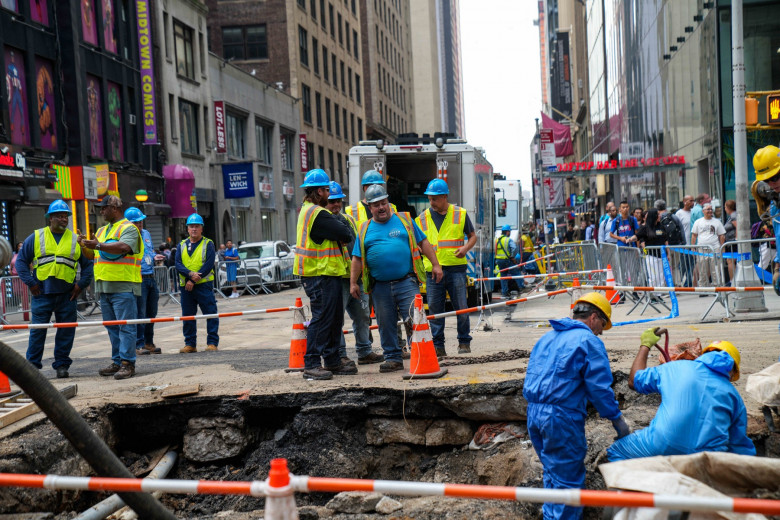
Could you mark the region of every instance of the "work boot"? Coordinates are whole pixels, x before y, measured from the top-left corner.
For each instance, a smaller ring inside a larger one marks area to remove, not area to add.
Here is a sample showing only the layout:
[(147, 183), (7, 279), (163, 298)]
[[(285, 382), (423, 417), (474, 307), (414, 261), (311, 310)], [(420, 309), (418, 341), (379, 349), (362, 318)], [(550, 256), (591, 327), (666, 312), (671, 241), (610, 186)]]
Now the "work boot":
[(161, 348), (156, 347), (156, 345), (152, 343), (153, 344), (145, 344), (143, 348), (143, 350), (151, 354), (161, 354)]
[(470, 346), (470, 344), (464, 344), (462, 343), (458, 345), (458, 354), (464, 354), (471, 353)]
[(115, 374), (120, 371), (120, 367), (117, 363), (112, 363), (112, 364), (100, 370), (99, 371), (99, 375), (104, 376), (110, 376)]
[(305, 369), (303, 372), (303, 378), (307, 380), (328, 380), (332, 379), (333, 373), (321, 367), (316, 367), (311, 369)]
[(126, 361), (122, 361), (121, 368), (114, 375), (114, 380), (120, 380), (129, 378), (135, 376), (135, 368), (133, 363)]
[(205, 350), (208, 351), (218, 351), (218, 346), (213, 344), (208, 344)]
[(349, 360), (349, 362), (344, 362), (343, 357), (339, 365), (331, 367), (327, 366), (323, 369), (335, 375), (354, 375), (358, 373), (357, 367), (353, 361)]
[(404, 371), (404, 366), (402, 362), (394, 361), (386, 361), (380, 365), (379, 370), (381, 373), (385, 373), (399, 371)]
[(358, 364), (370, 364), (379, 363), (384, 361), (384, 356), (373, 352), (365, 356), (358, 358)]
[(65, 366), (60, 366), (56, 368), (56, 377), (59, 378), (67, 378), (69, 377), (69, 373), (68, 371), (69, 367)]
[(341, 363), (345, 365), (349, 365), (356, 366), (355, 362), (348, 357), (341, 357), (340, 359)]
[(185, 345), (185, 347), (181, 348), (179, 352), (180, 353), (192, 353), (197, 352), (197, 348), (195, 346)]
[(437, 358), (439, 360), (447, 356), (446, 352), (444, 348), (436, 348), (435, 350)]
[(402, 350), (402, 359), (407, 360), (405, 359), (410, 359), (411, 357), (410, 351), (408, 347), (403, 347)]

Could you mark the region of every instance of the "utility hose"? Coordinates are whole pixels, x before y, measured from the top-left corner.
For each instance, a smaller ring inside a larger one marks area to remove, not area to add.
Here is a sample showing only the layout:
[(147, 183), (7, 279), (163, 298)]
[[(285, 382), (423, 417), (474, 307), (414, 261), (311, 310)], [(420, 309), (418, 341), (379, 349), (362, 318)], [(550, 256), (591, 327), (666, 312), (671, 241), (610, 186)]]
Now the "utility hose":
[[(0, 371), (4, 373), (30, 397), (64, 435), (78, 452), (101, 477), (135, 478), (110, 449), (93, 431), (82, 417), (45, 377), (32, 365), (5, 343), (0, 340)], [(119, 494), (123, 501), (142, 518), (151, 518), (165, 520), (177, 520), (175, 516), (156, 499), (148, 493), (125, 492)]]

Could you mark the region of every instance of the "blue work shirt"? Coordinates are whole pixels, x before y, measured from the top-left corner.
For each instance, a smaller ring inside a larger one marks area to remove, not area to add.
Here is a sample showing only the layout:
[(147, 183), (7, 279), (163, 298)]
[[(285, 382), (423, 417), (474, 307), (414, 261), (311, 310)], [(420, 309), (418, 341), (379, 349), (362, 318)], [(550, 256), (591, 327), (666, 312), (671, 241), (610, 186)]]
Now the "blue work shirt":
[[(772, 219), (772, 225), (775, 237), (780, 236), (780, 210), (776, 204), (773, 200), (770, 205), (769, 212)], [(774, 261), (780, 263), (780, 248), (778, 248)], [(770, 272), (773, 270), (770, 266)]]
[[(66, 282), (51, 276), (42, 282), (37, 277), (34, 270), (29, 270), (35, 256), (34, 246), (35, 242), (35, 233), (32, 233), (23, 243), (22, 248), (17, 256), (16, 267), (17, 272), (21, 280), (29, 287), (40, 286), (43, 294), (58, 294), (70, 292), (74, 284)], [(85, 257), (83, 251), (78, 261), (81, 271), (77, 284), (82, 289), (86, 288), (92, 281), (93, 277), (93, 261)], [(58, 244), (63, 234), (51, 233)]]
[(155, 254), (151, 236), (148, 230), (142, 228), (141, 233), (144, 246), (143, 256), (141, 266), (141, 275), (152, 275), (154, 272), (154, 260)]
[[(216, 250), (213, 241), (207, 244), (206, 258), (198, 272), (202, 278), (205, 278), (214, 268), (216, 256)], [(181, 252), (182, 243), (177, 244), (176, 263), (176, 268), (178, 273), (185, 277), (186, 280), (190, 280), (189, 275), (189, 270), (182, 264), (182, 250)], [(183, 246), (187, 247), (188, 253), (191, 257), (193, 251), (195, 250), (203, 239), (203, 237), (193, 244), (188, 237), (185, 241)]]
[(530, 403), (555, 405), (567, 409), (574, 418), (584, 421), (586, 413), (586, 401), (590, 401), (602, 417), (611, 420), (622, 416), (614, 393), (611, 387), (613, 380), (605, 345), (583, 322), (569, 318), (565, 318), (558, 320), (549, 320), (553, 330), (541, 337), (534, 346), (529, 360), (523, 390), (524, 397)]
[(703, 206), (697, 203), (693, 207), (691, 212), (690, 226), (692, 230), (694, 224), (697, 219), (703, 218)]
[[(366, 261), (372, 277), (378, 281), (390, 281), (402, 278), (409, 274), (414, 273), (411, 254), (409, 247), (409, 237), (401, 219), (394, 213), (386, 223), (379, 223), (370, 219), (364, 242), (366, 253)], [(413, 220), (414, 236), (415, 242), (419, 244), (426, 236)], [(361, 257), (360, 243), (357, 239), (353, 251), (353, 256)]]

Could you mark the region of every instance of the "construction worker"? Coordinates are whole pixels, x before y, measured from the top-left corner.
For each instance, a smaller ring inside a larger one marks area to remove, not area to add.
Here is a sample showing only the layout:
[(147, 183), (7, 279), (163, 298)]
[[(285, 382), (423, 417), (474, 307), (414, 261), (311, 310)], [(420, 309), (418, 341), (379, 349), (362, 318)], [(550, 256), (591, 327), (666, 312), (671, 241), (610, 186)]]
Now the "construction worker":
[(362, 292), (358, 281), (362, 278), (364, 291), (372, 294), (376, 316), (378, 321), (380, 339), (385, 359), (379, 368), (380, 372), (391, 372), (404, 370), (402, 350), (397, 341), (396, 326), (399, 314), (404, 321), (410, 320), (410, 312), (415, 297), (419, 292), (419, 284), (426, 280), (426, 272), (420, 252), (431, 262), (432, 272), (428, 280), (440, 283), (444, 275), (433, 248), (408, 212), (396, 213), (391, 209), (384, 186), (378, 185), (369, 188), (366, 193), (373, 219), (364, 222), (359, 228), (358, 236), (352, 254), (350, 290), (353, 297), (359, 298)]
[[(611, 305), (601, 293), (592, 292), (586, 294), (575, 302), (572, 317), (549, 321), (553, 329), (540, 338), (533, 348), (528, 364), (523, 394), (528, 403), (527, 422), (529, 436), (543, 466), (543, 486), (550, 489), (583, 488), (585, 483), (585, 458), (587, 450), (585, 431), (586, 405), (589, 400), (601, 416), (612, 421), (619, 438), (631, 433), (621, 414), (611, 385), (613, 380), (605, 345), (597, 336), (611, 328)], [(580, 518), (582, 513), (580, 508), (558, 504), (544, 503), (543, 518)]]
[[(375, 170), (367, 170), (363, 175), (361, 181), (364, 197), (361, 201), (354, 205), (348, 206), (344, 209), (344, 213), (352, 217), (356, 222), (358, 227), (364, 222), (368, 220), (372, 217), (368, 202), (366, 200), (365, 193), (370, 186), (377, 185), (386, 185), (386, 181), (381, 173)], [(396, 206), (391, 203), (390, 205), (394, 212), (398, 212)]]
[[(103, 320), (107, 321), (136, 319), (137, 307), (136, 297), (141, 296), (141, 263), (143, 256), (143, 243), (138, 228), (126, 220), (123, 215), (121, 198), (109, 194), (96, 204), (107, 224), (98, 230), (94, 240), (82, 240), (82, 245), (98, 252), (95, 256), (94, 272), (95, 276), (95, 292), (100, 295), (100, 304)], [(132, 377), (135, 373), (136, 345), (136, 325), (106, 325), (112, 348), (112, 363), (98, 372), (102, 376), (112, 376), (118, 380)]]
[[(780, 148), (770, 145), (758, 150), (753, 158), (753, 164), (757, 179), (752, 184), (751, 191), (757, 205), (757, 211), (761, 219), (765, 222), (771, 221), (775, 237), (780, 236), (780, 156)], [(780, 296), (780, 248), (777, 248), (773, 264), (773, 286), (776, 293)]]
[[(496, 239), (495, 248), (495, 257), (500, 274), (498, 276), (511, 276), (512, 272), (500, 271), (508, 268), (513, 265), (512, 259), (515, 253), (515, 242), (510, 238), (511, 226), (507, 224), (502, 226), (501, 232), (501, 236)], [(509, 280), (500, 280), (502, 296), (509, 297)]]
[(708, 451), (755, 455), (756, 451), (752, 441), (746, 434), (747, 420), (746, 408), (738, 391), (731, 382), (738, 380), (740, 375), (740, 353), (734, 345), (727, 341), (715, 341), (708, 345), (701, 356), (693, 360), (677, 360), (647, 369), (648, 354), (659, 340), (660, 329), (651, 327), (642, 333), (639, 350), (632, 365), (628, 381), (629, 387), (642, 394), (660, 393), (662, 404), (648, 427), (637, 431), (615, 442), (606, 452), (610, 461), (665, 455), (682, 455)]
[[(522, 244), (522, 250), (518, 251), (515, 260), (519, 263), (527, 264), (522, 267), (520, 272), (525, 272), (537, 274), (541, 272), (540, 271), (538, 263), (527, 263), (532, 260), (533, 260), (535, 251), (534, 242), (533, 238), (535, 234), (536, 228), (535, 222), (531, 222), (523, 227), (523, 233), (520, 240)], [(524, 284), (521, 279), (518, 287), (523, 288)]]
[[(429, 310), (432, 314), (444, 313), (448, 294), (454, 310), (467, 309), (467, 281), (466, 277), (467, 263), (466, 254), (476, 243), (476, 233), (466, 210), (448, 202), (449, 187), (443, 179), (433, 179), (428, 185), (424, 193), (428, 198), (430, 206), (418, 216), (415, 220), (433, 248), (444, 273), (443, 279), (439, 282), (428, 276), (426, 283), (427, 299)], [(458, 354), (470, 353), (470, 322), (468, 314), (459, 314), (457, 320)], [(445, 318), (429, 321), (437, 357), (446, 357), (444, 330)], [(432, 269), (431, 263), (424, 260), (426, 273), (430, 273)]]
[[(77, 318), (77, 299), (82, 290), (90, 285), (93, 277), (93, 262), (83, 254), (77, 236), (68, 229), (69, 218), (72, 213), (67, 203), (57, 200), (50, 204), (45, 214), (48, 224), (27, 237), (18, 253), (15, 264), (19, 278), (29, 289), (32, 295), (31, 308), (32, 315), (31, 324), (49, 323), (53, 312), (56, 322), (75, 322)], [(76, 328), (58, 328), (55, 338), (53, 367), (58, 378), (67, 378), (72, 361), (70, 357)], [(47, 329), (30, 329), (26, 356), (27, 360), (41, 370)], [(77, 264), (81, 269), (80, 279), (76, 284)]]
[[(156, 318), (158, 310), (159, 290), (154, 274), (154, 260), (155, 254), (151, 236), (148, 230), (144, 229), (144, 221), (146, 217), (140, 209), (135, 207), (130, 207), (124, 212), (124, 217), (138, 228), (143, 242), (143, 255), (141, 265), (141, 276), (142, 280), (141, 295), (137, 297), (137, 319)], [(136, 325), (136, 355), (160, 354), (162, 350), (153, 344), (154, 323)]]
[[(342, 295), (344, 307), (352, 321), (352, 328), (355, 341), (355, 347), (359, 364), (370, 364), (384, 361), (384, 356), (372, 352), (369, 330), (370, 322), (369, 297), (361, 288), (360, 299), (353, 298), (350, 293), (350, 274), (348, 271), (342, 279)], [(353, 239), (343, 246), (347, 258), (351, 258), (351, 253), (358, 232), (355, 220), (342, 212), (342, 201), (345, 197), (341, 184), (331, 180), (327, 208), (337, 219), (348, 225)], [(342, 332), (339, 353), (342, 362), (352, 362), (347, 356), (345, 337)]]
[[(344, 320), (344, 307), (342, 293), (342, 280), (348, 269), (348, 262), (342, 245), (349, 243), (353, 238), (348, 225), (337, 218), (326, 209), (330, 188), (330, 179), (322, 169), (313, 169), (307, 173), (301, 186), (305, 191), (305, 199), (298, 217), (296, 237), (297, 241), (294, 264), (294, 273), (301, 277), (303, 287), (310, 300), (311, 318), (307, 332), (307, 346), (304, 362), (303, 378), (309, 380), (329, 380), (334, 375), (350, 375), (358, 373), (354, 362), (345, 362), (340, 359), (339, 350)], [(355, 298), (360, 299), (360, 293)]]
[[(214, 270), (216, 255), (216, 248), (213, 241), (203, 236), (204, 220), (198, 213), (193, 213), (187, 218), (186, 222), (189, 238), (182, 241), (177, 248), (176, 257), (176, 269), (179, 275), (179, 282), (181, 289), (181, 300), (182, 316), (195, 316), (199, 306), (202, 314), (216, 314), (218, 310), (213, 290)], [(195, 321), (183, 321), (183, 331), (185, 346), (180, 349), (179, 353), (193, 353), (197, 351), (197, 325)], [(219, 343), (219, 318), (208, 318), (207, 323), (207, 344), (206, 351), (217, 351)]]

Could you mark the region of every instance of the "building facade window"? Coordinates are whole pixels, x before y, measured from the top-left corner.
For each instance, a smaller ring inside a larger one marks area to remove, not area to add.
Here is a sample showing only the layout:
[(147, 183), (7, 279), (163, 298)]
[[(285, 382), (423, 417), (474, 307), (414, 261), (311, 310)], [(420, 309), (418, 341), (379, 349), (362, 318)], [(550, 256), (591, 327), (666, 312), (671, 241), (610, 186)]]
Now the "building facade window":
[(295, 140), (293, 134), (282, 134), (281, 137), (282, 144), (281, 148), (283, 153), (282, 154), (282, 165), (283, 169), (290, 170), (294, 170), (294, 149), (293, 144)]
[(353, 53), (356, 60), (359, 61), (359, 50), (358, 35), (357, 31), (353, 29), (352, 33), (353, 39), (353, 49), (354, 49)]
[(338, 12), (337, 16), (338, 38), (339, 44), (343, 46), (343, 40), (342, 19), (342, 15)]
[(181, 149), (182, 153), (199, 154), (198, 114), (198, 106), (182, 99), (179, 99), (179, 121), (181, 145)]
[(332, 4), (329, 4), (329, 15), (330, 29), (330, 33), (331, 37), (335, 39), (335, 29), (334, 12), (334, 8)]
[(256, 121), (255, 126), (255, 135), (256, 153), (258, 161), (268, 165), (272, 165), (271, 144), (271, 137), (273, 133), (273, 128)]
[(332, 149), (328, 149), (328, 162), (329, 166), (328, 168), (328, 172), (333, 178), (334, 172), (334, 153)]
[(311, 95), (311, 90), (308, 85), (302, 84), (302, 88), (301, 93), (302, 100), (303, 118), (304, 122), (311, 124), (312, 122)]
[(335, 54), (331, 54), (332, 73), (333, 85), (337, 90), (338, 86), (338, 79), (337, 58)]
[(307, 32), (303, 27), (299, 26), (299, 45), (300, 61), (303, 65), (308, 67), (309, 62), (308, 53), (308, 36)]
[(357, 118), (358, 130), (358, 141), (364, 140), (363, 139), (363, 123), (361, 118)]
[(313, 72), (319, 76), (319, 50), (318, 52), (319, 47), (318, 40), (313, 37), (312, 40), (312, 58)]
[(227, 152), (229, 157), (243, 158), (246, 156), (245, 151), (245, 134), (246, 118), (227, 112), (225, 117), (227, 137)]
[(340, 61), (340, 69), (341, 83), (341, 87), (342, 93), (346, 94), (346, 82), (345, 69), (345, 65), (344, 61)]
[(331, 103), (329, 99), (325, 97), (325, 110), (326, 130), (328, 133), (332, 133), (331, 114)]
[(317, 15), (316, 4), (317, 0), (310, 0), (310, 13), (312, 18), (316, 21), (317, 17)]
[(335, 103), (334, 104), (334, 111), (335, 131), (335, 135), (340, 138), (340, 124), (339, 105)]
[(223, 59), (251, 60), (256, 59), (268, 59), (268, 53), (266, 25), (258, 25), (238, 27), (222, 27)]
[(194, 80), (195, 76), (193, 42), (193, 30), (175, 19), (173, 23), (174, 29), (174, 42), (177, 72), (178, 75)]
[(324, 44), (322, 47), (323, 75), (323, 77), (326, 82), (329, 82), (329, 71), (328, 52), (327, 48)]
[(322, 130), (322, 116), (321, 95), (319, 92), (315, 92), (315, 103), (316, 123), (318, 128)]
[(354, 114), (350, 114), (350, 132), (351, 142), (355, 144), (355, 118)]
[(361, 80), (359, 75), (355, 73), (355, 92), (356, 100), (358, 104), (362, 104), (361, 84)]
[(346, 108), (342, 108), (342, 115), (343, 127), (344, 133), (343, 131), (344, 140), (347, 141), (348, 139), (348, 135), (347, 116), (347, 112)]
[(322, 146), (318, 146), (318, 159), (317, 166), (324, 169), (325, 167), (325, 160), (324, 147)]
[(319, 4), (320, 6), (320, 23), (322, 28), (326, 30), (326, 26), (325, 5), (325, 0), (320, 0)]

